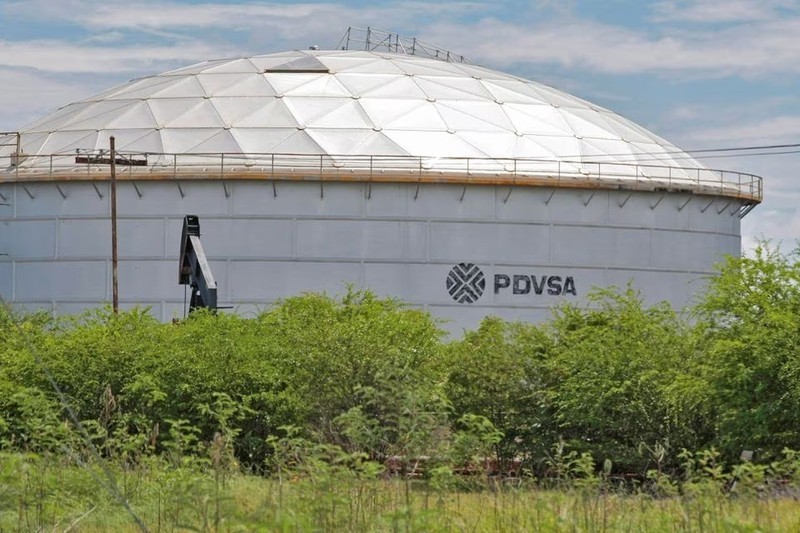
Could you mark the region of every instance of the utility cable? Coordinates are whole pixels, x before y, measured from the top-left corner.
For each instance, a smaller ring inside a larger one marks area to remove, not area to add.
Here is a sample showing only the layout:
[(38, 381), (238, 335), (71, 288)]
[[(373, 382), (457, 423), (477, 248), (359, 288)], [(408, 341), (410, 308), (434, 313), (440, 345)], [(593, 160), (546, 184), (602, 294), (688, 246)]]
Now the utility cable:
[[(622, 158), (629, 158), (631, 162), (646, 161), (663, 161), (662, 157), (667, 156), (674, 160), (701, 158), (738, 157), (791, 154), (800, 152), (800, 150), (790, 150), (748, 153), (755, 150), (773, 150), (795, 148), (800, 149), (800, 143), (789, 143), (785, 144), (758, 145), (735, 147), (728, 147), (701, 149), (688, 149), (684, 150), (677, 147), (673, 150), (666, 150), (659, 152), (643, 152), (641, 158), (637, 158), (634, 152), (620, 153), (593, 154), (591, 158), (617, 158), (617, 162), (623, 162)], [(577, 158), (585, 157), (583, 154), (561, 156), (562, 159)], [(713, 155), (720, 153), (729, 153), (731, 152), (744, 152), (727, 155)]]

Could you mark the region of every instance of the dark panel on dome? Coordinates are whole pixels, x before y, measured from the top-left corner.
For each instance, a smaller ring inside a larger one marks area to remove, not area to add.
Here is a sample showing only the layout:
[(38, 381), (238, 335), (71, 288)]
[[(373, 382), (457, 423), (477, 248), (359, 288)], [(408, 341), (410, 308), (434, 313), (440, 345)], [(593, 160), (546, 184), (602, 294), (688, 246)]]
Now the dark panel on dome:
[(330, 73), (329, 68), (326, 66), (316, 58), (311, 56), (307, 56), (263, 70), (265, 73), (276, 72), (312, 73)]

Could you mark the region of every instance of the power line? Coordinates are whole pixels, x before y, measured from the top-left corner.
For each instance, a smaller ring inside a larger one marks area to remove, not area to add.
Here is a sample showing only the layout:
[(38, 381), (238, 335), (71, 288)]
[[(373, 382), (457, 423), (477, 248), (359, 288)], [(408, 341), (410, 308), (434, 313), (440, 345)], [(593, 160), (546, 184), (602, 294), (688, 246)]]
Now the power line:
[(760, 145), (754, 146), (735, 147), (715, 148), (707, 149), (685, 150), (682, 151), (689, 153), (704, 152), (722, 152), (739, 151), (752, 150), (775, 149), (796, 148), (800, 148), (800, 143), (793, 143), (791, 144)]
[[(789, 143), (787, 144), (761, 145), (734, 147), (726, 147), (702, 149), (691, 149), (683, 150), (675, 147), (675, 150), (665, 150), (661, 152), (643, 152), (638, 155), (632, 152), (622, 153), (593, 154), (589, 157), (582, 154), (561, 157), (568, 158), (577, 158), (590, 157), (594, 160), (605, 158), (615, 158), (607, 163), (619, 163), (656, 162), (669, 163), (669, 159), (673, 160), (694, 160), (695, 157), (704, 159), (759, 156), (782, 155), (800, 153), (800, 143)], [(798, 148), (798, 150), (765, 151), (753, 153), (754, 150), (775, 150), (789, 148)]]
[[(694, 156), (679, 156), (680, 152), (671, 152), (673, 153), (655, 154), (641, 154), (649, 157), (638, 157), (634, 154), (601, 154), (591, 157), (614, 157), (614, 160), (600, 161), (589, 160), (589, 163), (594, 162), (610, 164), (618, 163), (625, 164), (646, 162), (659, 163), (669, 163), (670, 161), (695, 160)], [(800, 150), (790, 150), (766, 152), (736, 153), (713, 153), (709, 155), (701, 155), (695, 157), (703, 160), (712, 159), (718, 159), (744, 157), (751, 157), (781, 155), (796, 154), (800, 153)], [(670, 157), (663, 157), (663, 155), (670, 155)]]

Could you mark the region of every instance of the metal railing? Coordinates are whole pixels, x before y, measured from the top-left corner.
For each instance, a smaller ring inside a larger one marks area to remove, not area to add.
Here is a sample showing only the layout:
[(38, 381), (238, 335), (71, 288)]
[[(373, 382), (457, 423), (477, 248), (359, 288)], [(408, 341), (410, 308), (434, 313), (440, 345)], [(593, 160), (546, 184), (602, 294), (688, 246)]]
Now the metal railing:
[(451, 62), (470, 63), (463, 55), (442, 49), (413, 37), (409, 37), (372, 27), (362, 28), (349, 27), (337, 45), (336, 49), (348, 50), (383, 51), (418, 56)]
[[(286, 179), (350, 181), (421, 181), (566, 187), (592, 186), (606, 188), (659, 190), (679, 190), (743, 198), (759, 202), (763, 199), (763, 181), (761, 177), (746, 173), (697, 167), (678, 167), (665, 165), (522, 158), (486, 158), (286, 154), (262, 153), (166, 153), (118, 152), (120, 157), (138, 160), (140, 164), (126, 167), (120, 174), (120, 179), (176, 179), (203, 178)], [(21, 163), (14, 153), (4, 153), (0, 149), (0, 181), (108, 180), (109, 167), (98, 163), (106, 151), (86, 151), (44, 155), (28, 155)]]
[(21, 136), (19, 132), (0, 132), (0, 148), (5, 147), (14, 147), (15, 151), (18, 152), (20, 148)]

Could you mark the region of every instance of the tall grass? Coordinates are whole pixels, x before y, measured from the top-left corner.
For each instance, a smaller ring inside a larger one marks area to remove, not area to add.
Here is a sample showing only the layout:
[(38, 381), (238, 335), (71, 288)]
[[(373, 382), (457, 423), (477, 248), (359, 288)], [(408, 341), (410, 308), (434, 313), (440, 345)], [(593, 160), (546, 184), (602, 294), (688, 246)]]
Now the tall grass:
[[(546, 488), (530, 480), (456, 479), (454, 484), (444, 488), (429, 477), (422, 479), (381, 478), (363, 470), (330, 466), (308, 470), (309, 465), (291, 468), (282, 476), (267, 477), (227, 471), (223, 477), (213, 466), (193, 464), (175, 465), (161, 459), (149, 459), (129, 469), (114, 466), (130, 504), (151, 531), (525, 531), (800, 531), (800, 506), (796, 499), (798, 486), (786, 481), (764, 480), (748, 487), (734, 487), (707, 474), (679, 484), (673, 495), (658, 495), (651, 485), (624, 489), (615, 480), (598, 477), (570, 478), (558, 488)], [(135, 531), (137, 526), (123, 508), (96, 484), (91, 472), (97, 465), (76, 466), (58, 458), (16, 454), (0, 455), (0, 529), (7, 531)]]

